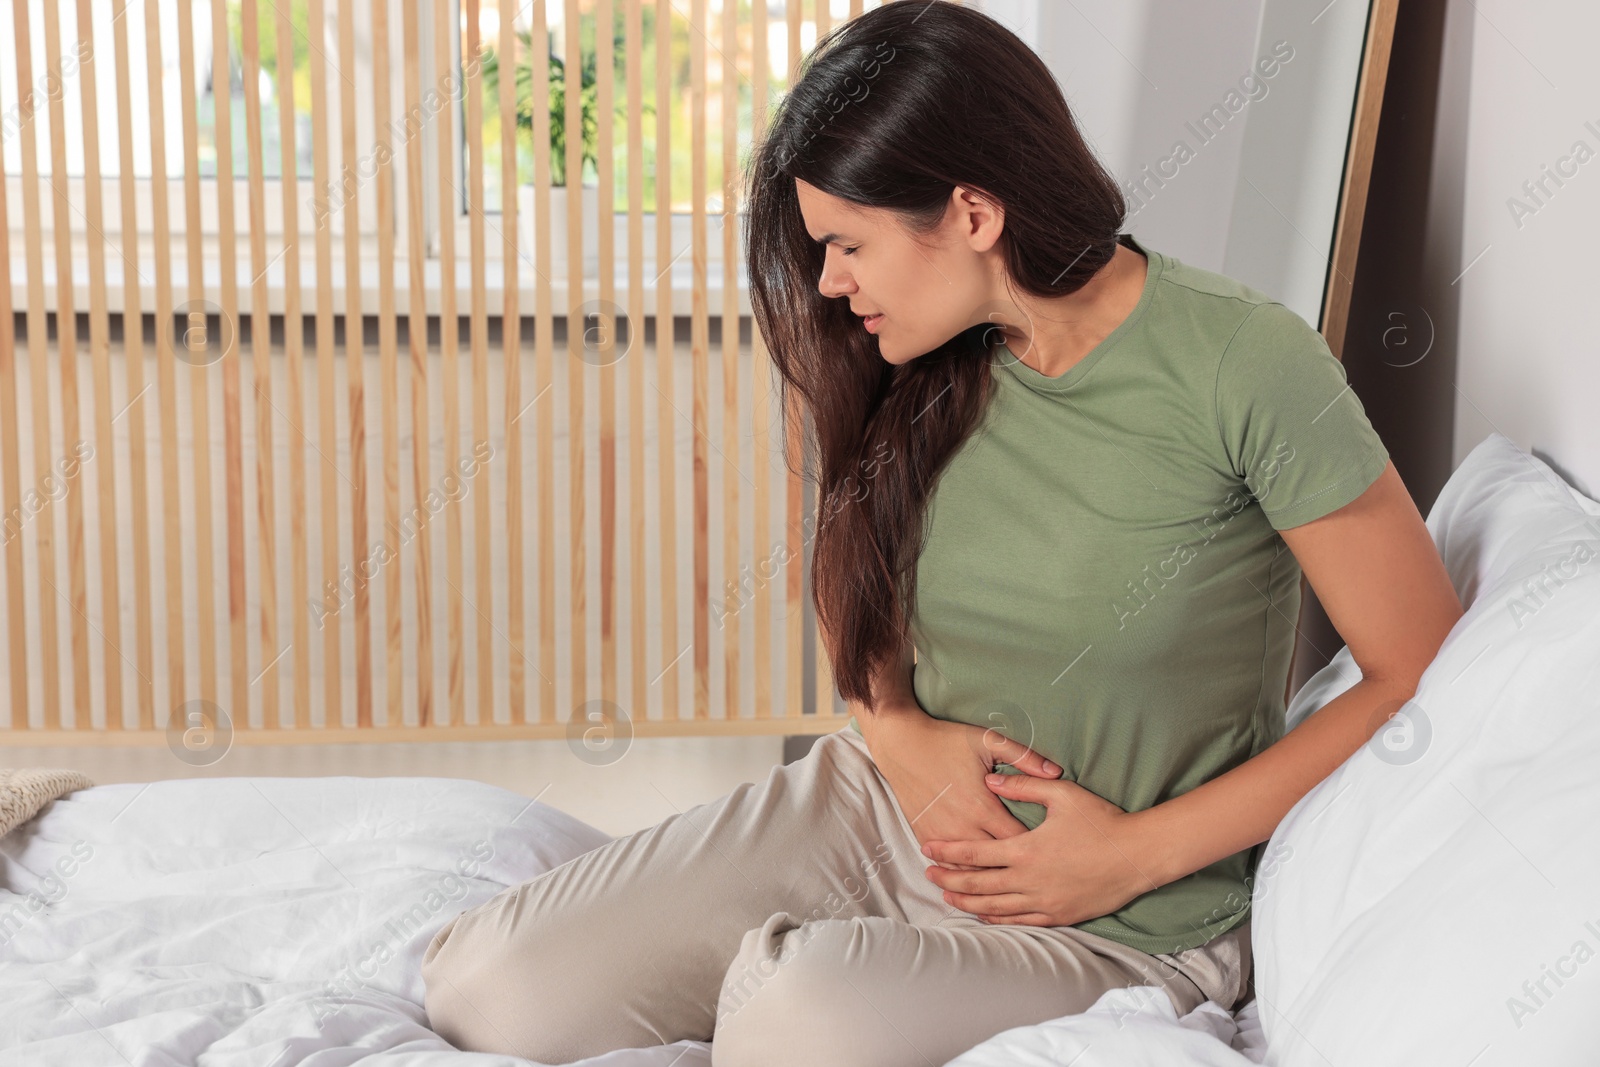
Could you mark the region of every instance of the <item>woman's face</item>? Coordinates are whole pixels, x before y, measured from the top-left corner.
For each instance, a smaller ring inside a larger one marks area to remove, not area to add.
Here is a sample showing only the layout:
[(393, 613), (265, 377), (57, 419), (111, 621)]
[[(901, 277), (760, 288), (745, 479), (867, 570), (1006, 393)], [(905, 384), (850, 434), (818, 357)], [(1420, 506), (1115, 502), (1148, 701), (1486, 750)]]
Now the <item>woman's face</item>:
[(796, 178), (798, 203), (810, 238), (827, 244), (818, 290), (826, 297), (843, 299), (877, 338), (883, 359), (898, 366), (933, 350), (968, 328), (988, 319), (983, 309), (996, 303), (1003, 267), (996, 244), (1004, 222), (1000, 211), (962, 187), (955, 188), (940, 227), (932, 235), (916, 241), (901, 229), (893, 212), (886, 209), (865, 208), (826, 193)]

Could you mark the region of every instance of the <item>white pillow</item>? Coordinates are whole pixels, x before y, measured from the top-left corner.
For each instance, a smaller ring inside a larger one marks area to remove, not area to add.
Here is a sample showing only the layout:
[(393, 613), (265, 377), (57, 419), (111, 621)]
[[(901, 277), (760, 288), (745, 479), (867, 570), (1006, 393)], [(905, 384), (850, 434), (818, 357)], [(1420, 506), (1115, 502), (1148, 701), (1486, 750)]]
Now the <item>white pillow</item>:
[[(1600, 1038), (1600, 849), (1594, 848), (1600, 805), (1600, 504), (1581, 495), (1544, 463), (1496, 432), (1472, 450), (1442, 491), (1426, 520), (1465, 609), (1404, 711), (1292, 808), (1270, 840), (1252, 901), (1256, 986), (1270, 1062), (1285, 1067), (1336, 1063), (1500, 1065), (1594, 1062)], [(1355, 684), (1362, 675), (1345, 648), (1297, 693), (1287, 713), (1290, 728)]]

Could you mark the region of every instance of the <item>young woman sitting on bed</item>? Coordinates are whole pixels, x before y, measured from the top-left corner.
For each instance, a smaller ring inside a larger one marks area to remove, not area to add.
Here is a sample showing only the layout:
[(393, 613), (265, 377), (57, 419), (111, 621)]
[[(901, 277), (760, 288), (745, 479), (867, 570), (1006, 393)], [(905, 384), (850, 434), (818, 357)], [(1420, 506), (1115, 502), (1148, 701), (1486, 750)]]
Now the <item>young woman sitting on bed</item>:
[[(1085, 1010), (1111, 987), (1158, 984), (1181, 1016), (1208, 998), (1231, 1010), (1248, 997), (1250, 891), (1265, 842), (1294, 803), (1369, 739), (1406, 700), (1462, 610), (1429, 533), (1339, 364), (1314, 328), (1266, 294), (1143, 245), (1122, 229), (1128, 208), (1116, 181), (1092, 155), (1045, 63), (989, 16), (953, 3), (893, 3), (845, 24), (821, 42), (751, 158), (747, 255), (754, 315), (782, 378), (783, 412), (807, 412), (821, 499), (813, 549), (813, 593), (838, 689), (855, 711), (849, 727), (821, 738), (805, 759), (565, 864), (454, 919), (431, 943), (423, 963), (430, 1023), (455, 1045), (554, 1063), (683, 1039), (711, 1040), (715, 1065), (939, 1065), (1002, 1030)], [(1285, 736), (1283, 700), (1304, 571), (1362, 670), (1362, 681)]]

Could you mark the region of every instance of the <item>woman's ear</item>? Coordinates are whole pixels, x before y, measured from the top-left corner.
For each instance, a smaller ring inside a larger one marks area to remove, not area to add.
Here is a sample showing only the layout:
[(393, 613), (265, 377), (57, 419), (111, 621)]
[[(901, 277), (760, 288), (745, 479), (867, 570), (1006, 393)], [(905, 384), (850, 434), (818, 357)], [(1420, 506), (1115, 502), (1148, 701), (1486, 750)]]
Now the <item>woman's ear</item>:
[(1004, 229), (1004, 208), (980, 192), (958, 184), (952, 192), (952, 198), (958, 218), (963, 220), (961, 230), (973, 249), (979, 252), (987, 251), (995, 245)]

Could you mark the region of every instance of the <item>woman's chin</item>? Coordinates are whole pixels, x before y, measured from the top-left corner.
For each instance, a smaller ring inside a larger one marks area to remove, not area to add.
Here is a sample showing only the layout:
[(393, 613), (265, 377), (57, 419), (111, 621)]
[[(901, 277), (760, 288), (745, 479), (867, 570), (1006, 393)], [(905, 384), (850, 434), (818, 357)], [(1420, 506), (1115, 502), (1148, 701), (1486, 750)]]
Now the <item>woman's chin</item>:
[(913, 352), (909, 354), (893, 349), (885, 351), (880, 343), (880, 353), (885, 361), (896, 366), (905, 365), (926, 354), (926, 352)]

